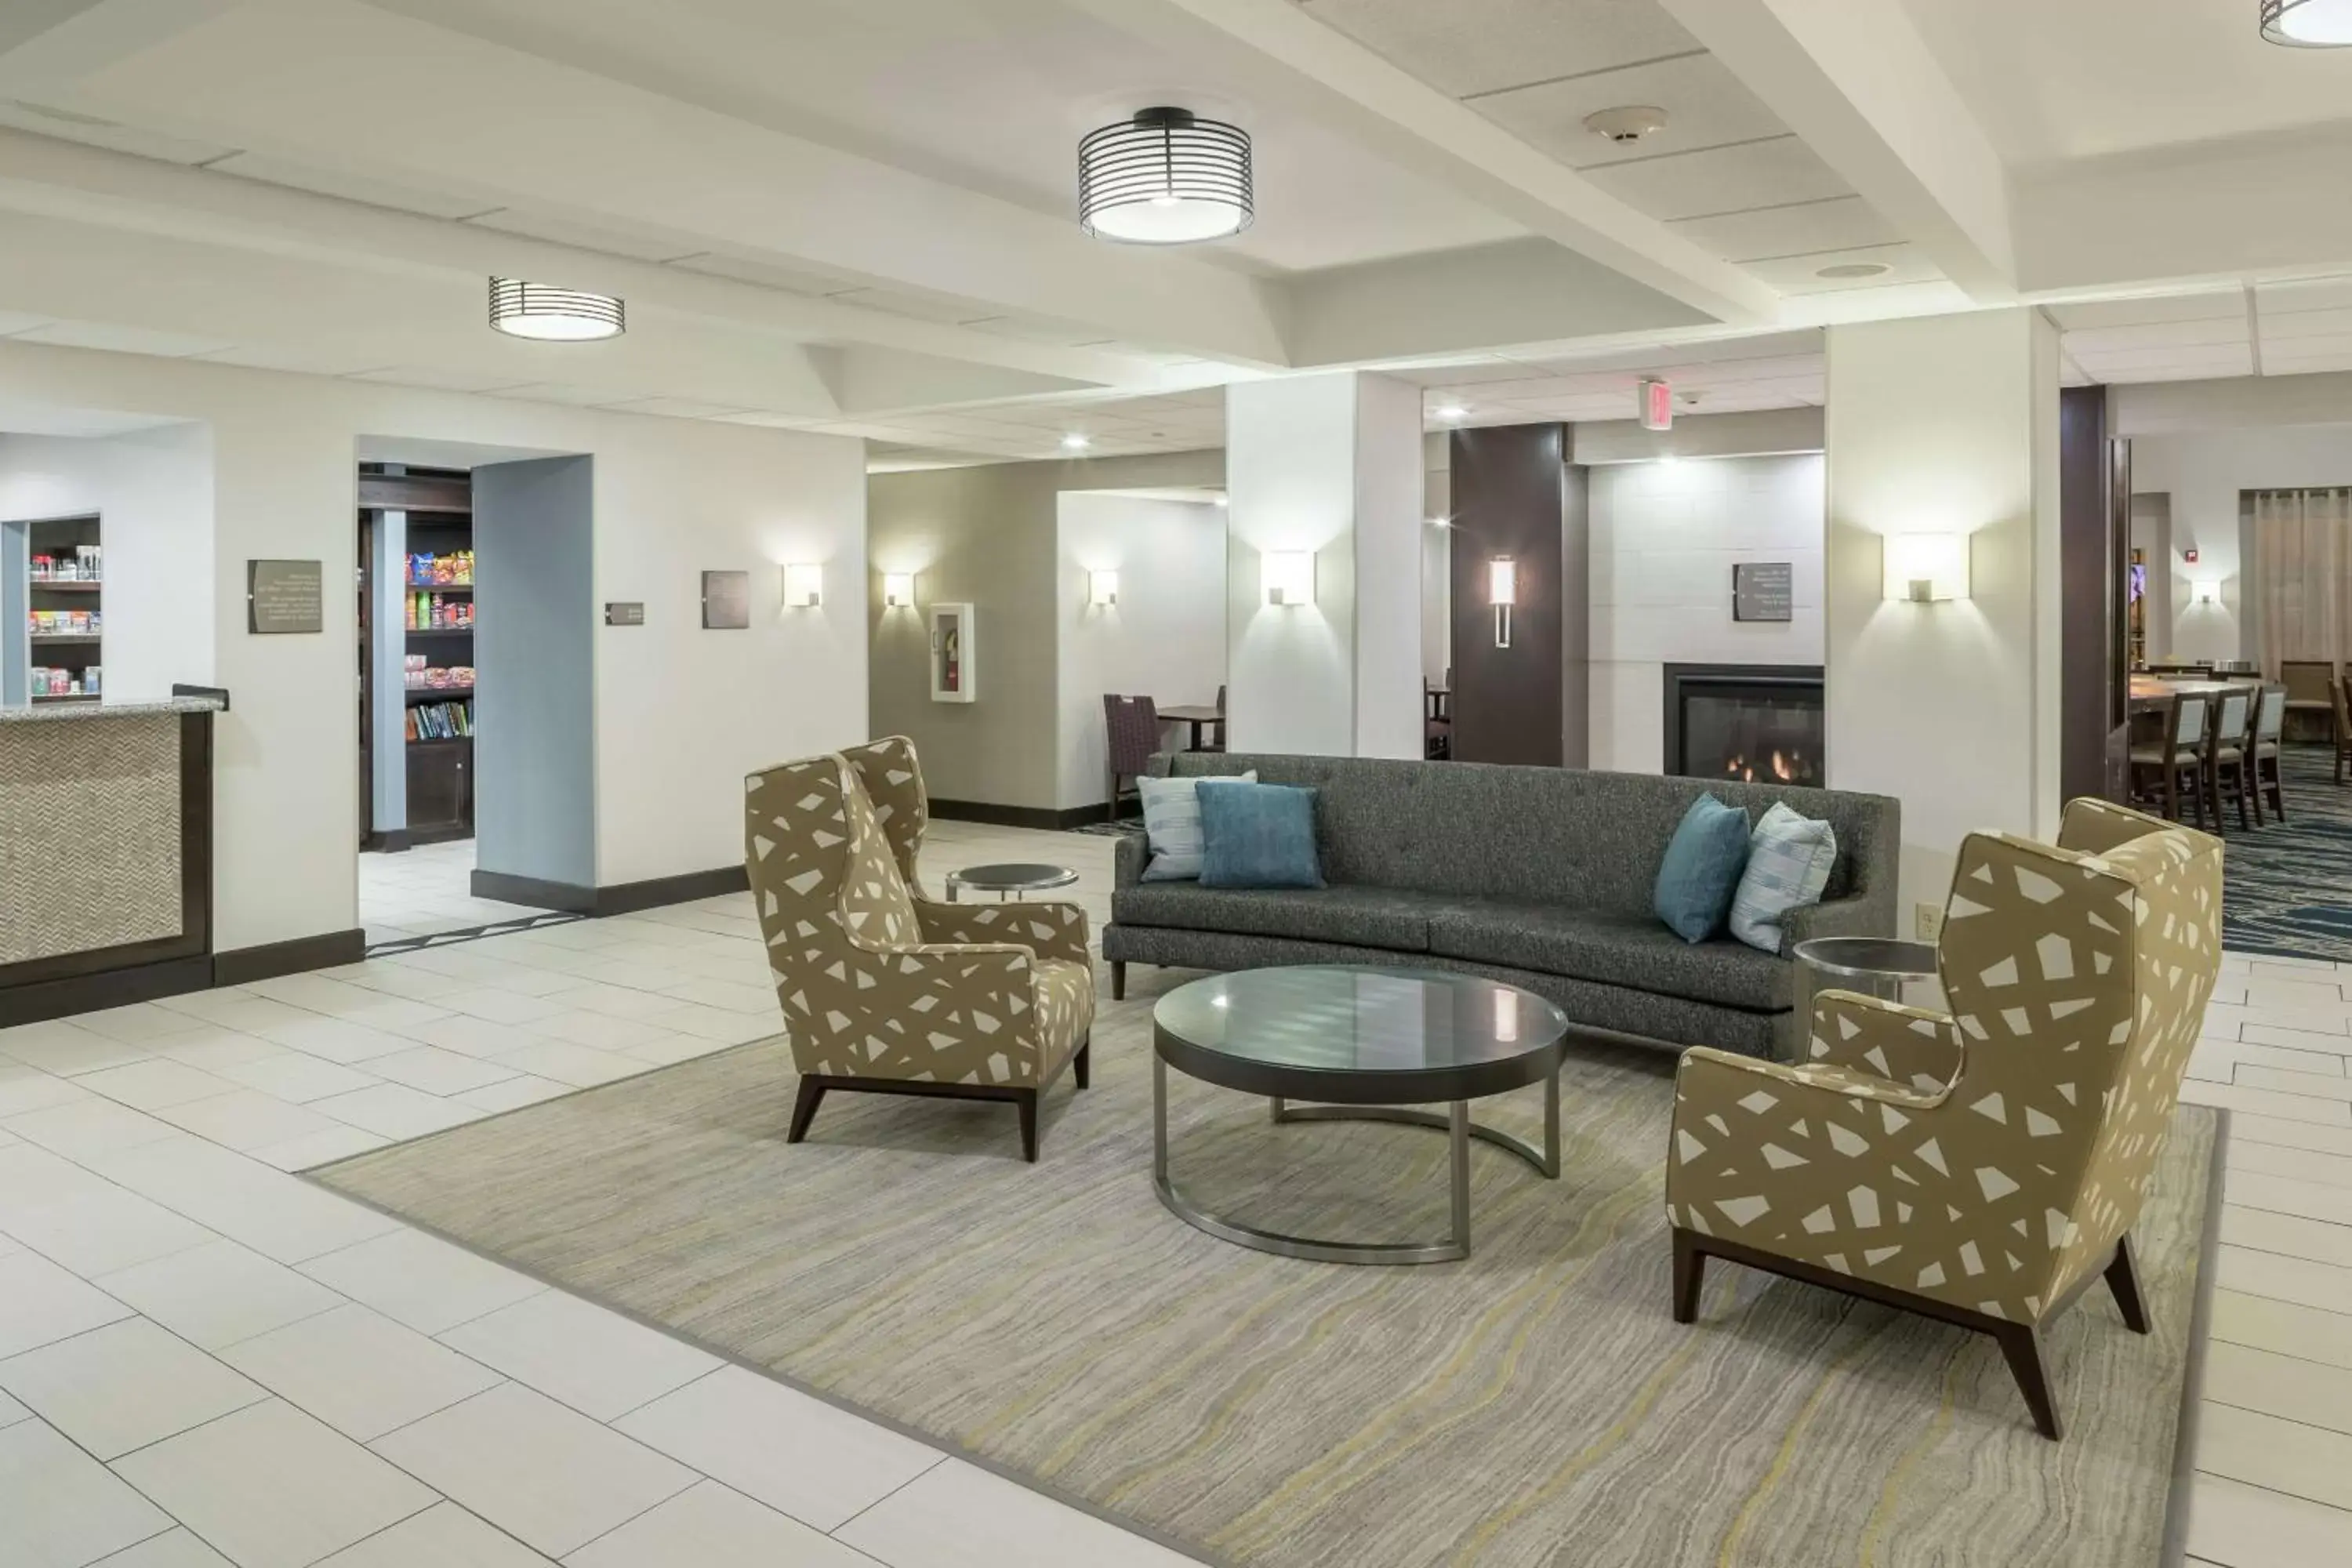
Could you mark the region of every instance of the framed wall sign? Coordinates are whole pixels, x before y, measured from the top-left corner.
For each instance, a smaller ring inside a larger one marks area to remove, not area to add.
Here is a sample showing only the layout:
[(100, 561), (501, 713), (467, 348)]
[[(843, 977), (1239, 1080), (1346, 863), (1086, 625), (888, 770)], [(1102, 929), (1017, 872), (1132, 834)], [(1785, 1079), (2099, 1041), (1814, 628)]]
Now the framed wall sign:
[(976, 700), (973, 658), (973, 606), (969, 604), (935, 604), (924, 609), (929, 634), (929, 661), (931, 700), (941, 702), (971, 703)]
[(321, 561), (248, 559), (248, 631), (255, 635), (314, 634), (323, 631), (323, 576)]
[(1790, 622), (1793, 615), (1793, 563), (1784, 562), (1734, 563), (1734, 620), (1739, 622)]
[(750, 626), (750, 574), (746, 571), (707, 571), (702, 574), (702, 625), (705, 629), (747, 629)]
[(604, 606), (604, 624), (609, 626), (642, 626), (645, 623), (645, 605), (641, 602), (607, 602)]

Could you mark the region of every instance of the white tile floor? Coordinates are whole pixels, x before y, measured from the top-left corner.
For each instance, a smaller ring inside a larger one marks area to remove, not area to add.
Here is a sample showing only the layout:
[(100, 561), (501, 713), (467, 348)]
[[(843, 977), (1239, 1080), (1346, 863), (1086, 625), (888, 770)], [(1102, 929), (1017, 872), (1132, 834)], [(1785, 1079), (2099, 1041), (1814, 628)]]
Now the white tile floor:
[[(774, 1032), (775, 1018), (747, 901), (739, 897), (539, 931), (0, 1033), (0, 1563), (142, 1568), (570, 1564), (596, 1568), (791, 1563), (901, 1568), (1168, 1568), (1184, 1559), (992, 1475), (488, 1263), (285, 1173)], [(2193, 1066), (2189, 1097), (2233, 1110), (2228, 1195), (2192, 1503), (2191, 1561), (2231, 1568), (2336, 1568), (2352, 1558), (2352, 967), (2231, 956)], [(938, 824), (926, 861), (929, 879), (984, 859), (1053, 858), (1076, 867), (1094, 925), (1108, 917), (1109, 839)]]
[(469, 879), (475, 865), (475, 841), (469, 838), (425, 846), (395, 853), (362, 852), (358, 857), (361, 922), (370, 944), (407, 937), (452, 931), (546, 911), (472, 896)]

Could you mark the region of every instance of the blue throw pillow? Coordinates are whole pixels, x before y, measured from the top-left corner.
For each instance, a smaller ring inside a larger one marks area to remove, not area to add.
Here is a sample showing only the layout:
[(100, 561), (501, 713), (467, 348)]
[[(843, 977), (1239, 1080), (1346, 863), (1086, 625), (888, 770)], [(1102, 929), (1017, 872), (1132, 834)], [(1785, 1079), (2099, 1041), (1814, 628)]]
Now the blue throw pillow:
[(1323, 888), (1315, 837), (1316, 789), (1203, 778), (1197, 790), (1204, 843), (1200, 884), (1207, 888)]
[(1654, 909), (1664, 923), (1688, 942), (1703, 942), (1724, 927), (1749, 852), (1750, 828), (1745, 810), (1703, 795), (1692, 803), (1669, 844), (1654, 889)]

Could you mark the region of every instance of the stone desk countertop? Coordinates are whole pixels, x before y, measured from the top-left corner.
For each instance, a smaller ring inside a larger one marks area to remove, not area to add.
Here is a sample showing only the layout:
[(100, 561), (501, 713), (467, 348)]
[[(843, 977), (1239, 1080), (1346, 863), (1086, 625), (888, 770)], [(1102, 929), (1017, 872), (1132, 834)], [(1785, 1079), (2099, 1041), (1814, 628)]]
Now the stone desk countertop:
[(217, 696), (187, 696), (151, 701), (60, 701), (17, 707), (0, 707), (0, 723), (40, 722), (111, 719), (221, 711), (227, 705)]

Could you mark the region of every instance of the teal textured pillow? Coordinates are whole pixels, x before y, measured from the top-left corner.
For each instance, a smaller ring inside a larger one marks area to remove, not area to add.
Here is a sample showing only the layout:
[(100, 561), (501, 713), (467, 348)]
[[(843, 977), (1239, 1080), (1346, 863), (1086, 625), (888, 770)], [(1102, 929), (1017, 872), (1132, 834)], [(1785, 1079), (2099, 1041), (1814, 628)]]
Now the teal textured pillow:
[(1670, 842), (1654, 888), (1654, 910), (1663, 922), (1689, 943), (1705, 941), (1723, 927), (1749, 852), (1749, 823), (1745, 810), (1703, 795), (1692, 803)]
[(1833, 830), (1828, 822), (1805, 818), (1786, 805), (1776, 803), (1758, 824), (1750, 838), (1747, 863), (1732, 903), (1729, 920), (1731, 934), (1743, 942), (1769, 952), (1780, 953), (1785, 942), (1782, 922), (1788, 911), (1818, 904), (1833, 867), (1838, 848)]
[(1202, 779), (1198, 793), (1204, 843), (1200, 885), (1226, 888), (1323, 888), (1315, 837), (1315, 789), (1217, 779)]
[[(1201, 873), (1203, 839), (1196, 786), (1202, 781), (1196, 777), (1158, 779), (1147, 776), (1136, 780), (1144, 815), (1147, 840), (1152, 855), (1139, 879), (1152, 881), (1198, 879)], [(1256, 776), (1254, 770), (1226, 776), (1255, 783)]]

